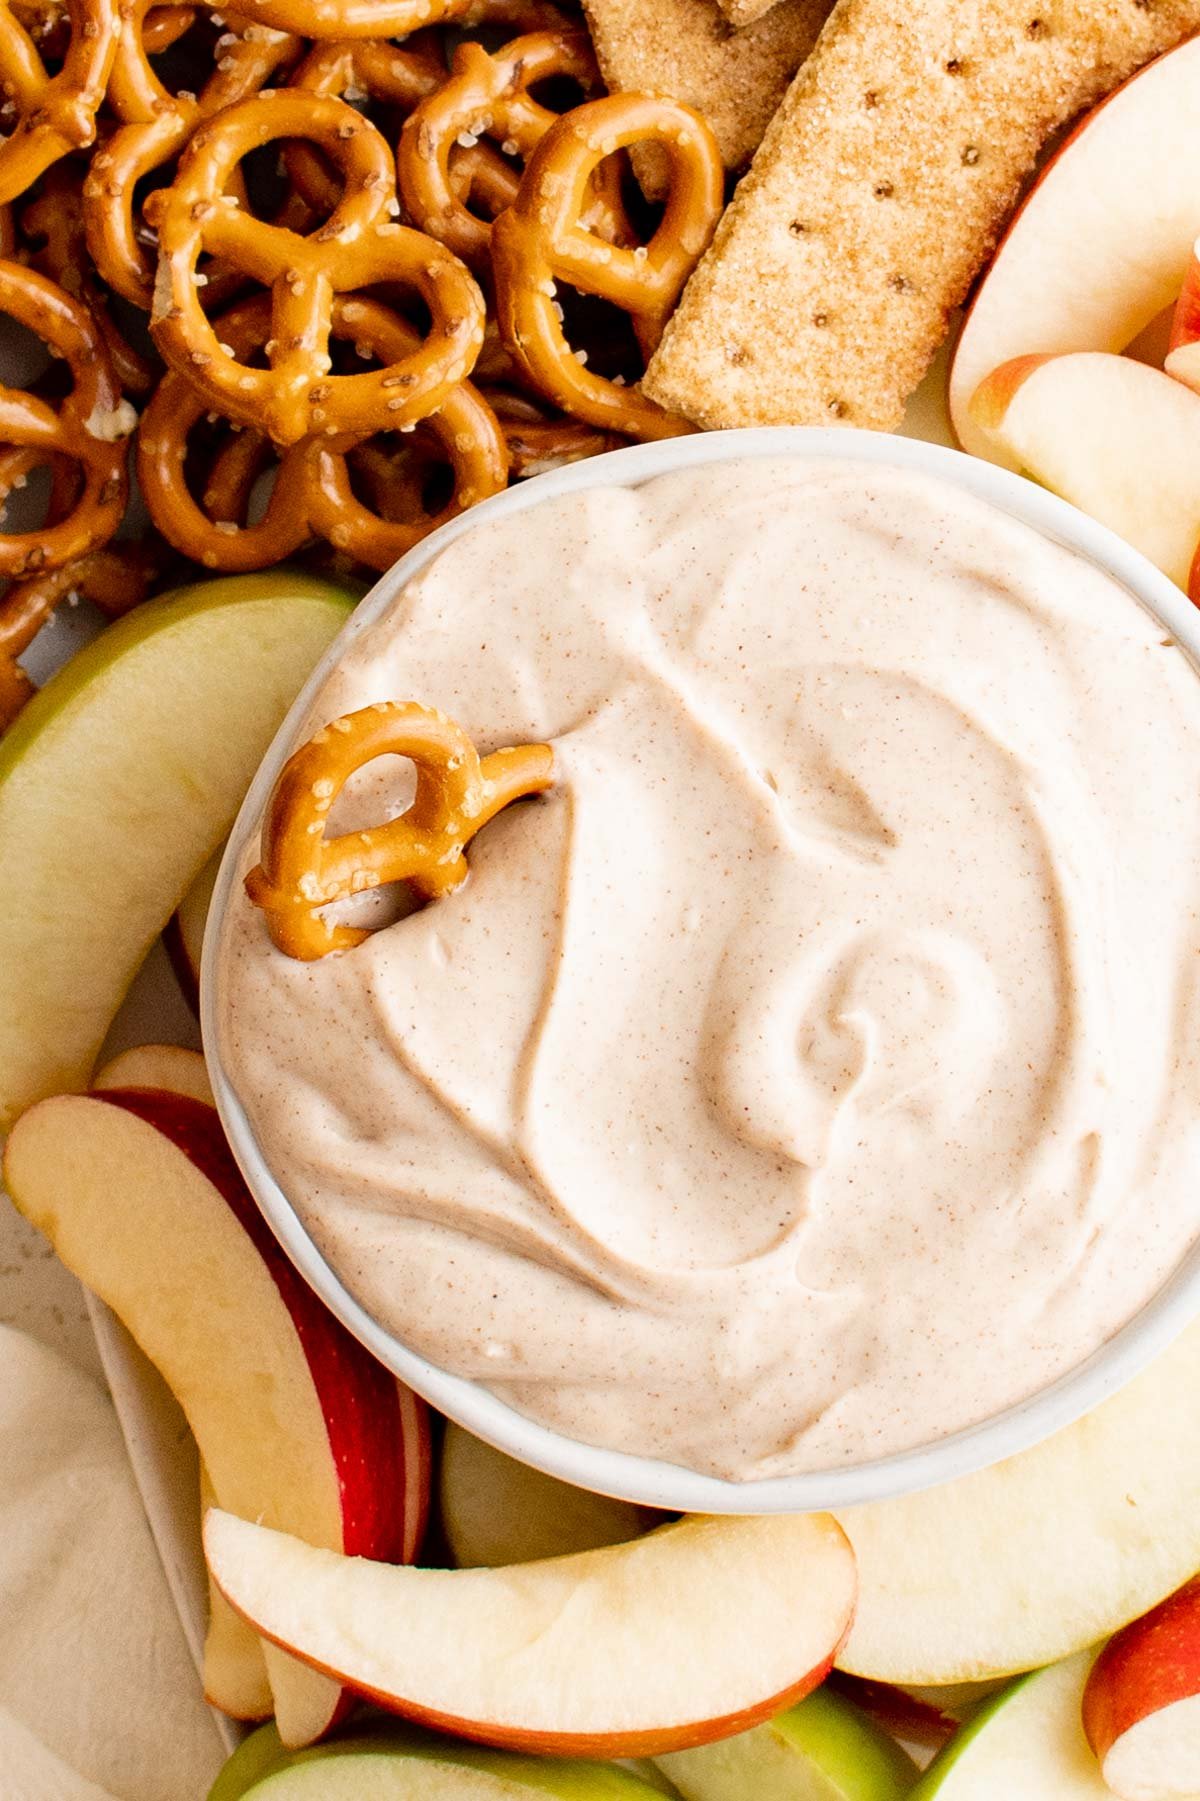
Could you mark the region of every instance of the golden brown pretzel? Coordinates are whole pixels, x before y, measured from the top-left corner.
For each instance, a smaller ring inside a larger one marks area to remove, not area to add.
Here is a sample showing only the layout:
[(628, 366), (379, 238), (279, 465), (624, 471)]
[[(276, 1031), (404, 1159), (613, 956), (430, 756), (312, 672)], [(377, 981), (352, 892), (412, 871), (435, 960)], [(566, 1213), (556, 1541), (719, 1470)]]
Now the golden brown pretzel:
[(0, 78), (5, 102), (0, 111), (0, 126), (9, 134), (0, 144), (0, 203), (8, 203), (28, 191), (39, 175), (60, 157), (92, 143), (96, 135), (96, 112), (102, 99), (118, 43), (120, 27), (118, 0), (66, 0), (69, 32), (59, 71), (50, 76), (38, 47), (9, 0), (0, 0)]
[(0, 311), (25, 326), (65, 360), (72, 379), (72, 389), (57, 407), (29, 391), (0, 386), (0, 446), (30, 454), (35, 462), (74, 466), (70, 497), (62, 503), (66, 514), (38, 530), (0, 535), (0, 575), (14, 576), (58, 568), (107, 542), (119, 525), (127, 499), (126, 439), (137, 418), (123, 401), (102, 334), (89, 311), (41, 274), (11, 261), (0, 262)]
[(108, 295), (97, 277), (87, 250), (83, 212), (82, 187), (85, 176), (65, 159), (44, 172), (36, 198), (21, 210), (21, 235), (34, 245), (29, 257), (30, 264), (90, 309), (104, 336), (118, 381), (124, 392), (141, 396), (152, 390), (161, 366), (133, 347), (123, 335), (109, 311)]
[[(247, 429), (224, 442), (206, 479), (202, 502), (192, 497), (185, 466), (189, 438), (209, 409), (183, 376), (167, 375), (145, 412), (137, 446), (139, 481), (153, 521), (170, 544), (205, 567), (230, 572), (265, 568), (286, 558), (316, 535), (370, 568), (386, 569), (431, 530), (506, 484), (509, 466), (504, 432), (486, 401), (467, 381), (456, 386), (422, 429), (434, 435), (455, 476), (452, 498), (433, 515), (414, 496), (403, 509), (370, 507), (356, 491), (348, 461), (353, 443), (320, 435), (292, 446), (283, 457), (261, 519), (249, 523), (249, 505), (257, 480), (272, 460), (264, 437)], [(396, 364), (421, 342), (416, 328), (375, 299), (339, 298), (334, 301), (331, 336), (354, 343), (378, 362)], [(234, 308), (217, 323), (221, 334), (237, 354), (246, 357), (262, 346), (272, 329), (269, 299), (263, 296)]]
[[(471, 0), (241, 0), (239, 11), (252, 21), (314, 39), (379, 38), (404, 38), (428, 26), (456, 19), (470, 8)], [(205, 0), (205, 4), (213, 5), (216, 0)]]
[[(250, 900), (265, 911), (273, 943), (288, 956), (308, 961), (362, 943), (369, 932), (326, 920), (319, 910), (332, 903), (395, 882), (407, 882), (422, 899), (433, 900), (456, 888), (467, 877), (465, 846), (484, 825), (513, 800), (545, 790), (553, 781), (553, 751), (545, 744), (503, 749), (481, 759), (466, 732), (440, 712), (414, 703), (383, 702), (335, 720), (289, 758), (275, 786), (262, 827), (261, 863), (245, 880)], [(350, 775), (384, 754), (410, 758), (416, 766), (416, 792), (409, 810), (379, 827), (327, 839), (324, 827), (333, 804)]]
[(507, 389), (486, 386), (481, 390), (499, 421), (507, 444), (511, 474), (514, 479), (525, 478), (620, 447), (626, 440), (585, 423), (554, 412), (542, 402), (535, 402), (527, 396)]
[[(492, 256), (498, 322), (503, 339), (528, 380), (562, 410), (596, 425), (642, 439), (679, 435), (695, 429), (629, 388), (590, 373), (567, 344), (555, 298), (556, 279), (615, 303), (630, 314), (645, 357), (654, 349), (688, 277), (710, 241), (723, 205), (723, 168), (712, 130), (693, 110), (665, 98), (622, 93), (584, 104), (559, 119), (542, 138), (526, 169), (517, 200), (492, 226)], [(606, 156), (643, 141), (660, 144), (671, 166), (671, 184), (664, 214), (649, 244), (633, 249), (608, 243), (580, 225), (592, 173)]]
[[(147, 27), (163, 9), (150, 10), (154, 0), (133, 0), (110, 80), (109, 101), (122, 123), (94, 155), (83, 191), (87, 246), (100, 274), (114, 290), (139, 307), (151, 308), (155, 263), (140, 238), (133, 200), (137, 182), (178, 155), (202, 119), (260, 91), (279, 70), (294, 62), (302, 49), (300, 39), (259, 26), (244, 26), (234, 17), (217, 43), (217, 64), (198, 96), (169, 93), (148, 61)], [(214, 286), (204, 297), (212, 305), (218, 291)]]
[(8, 727), (35, 692), (34, 684), (17, 661), (64, 598), (78, 594), (99, 608), (110, 620), (120, 616), (145, 600), (163, 572), (166, 560), (160, 548), (152, 542), (115, 544), (92, 552), (62, 568), (10, 584), (0, 599), (0, 733)]
[[(457, 46), (449, 79), (414, 109), (403, 127), (397, 153), (398, 186), (407, 212), (415, 225), (446, 244), (479, 272), (487, 269), (490, 224), (470, 210), (467, 201), (477, 187), (460, 179), (463, 140), (491, 136), (507, 155), (527, 160), (559, 115), (535, 99), (530, 89), (553, 78), (567, 78), (592, 91), (602, 85), (587, 31), (563, 27), (521, 35), (490, 55), (481, 44), (469, 41)], [(582, 224), (610, 241), (632, 241), (632, 234), (621, 200), (619, 162), (608, 158), (593, 170)], [(505, 207), (516, 199), (520, 179), (507, 162), (499, 161), (499, 172), (508, 179), (483, 200), (499, 199)]]
[[(159, 231), (160, 255), (151, 330), (164, 357), (231, 419), (262, 426), (283, 445), (316, 431), (363, 433), (415, 423), (440, 407), (450, 390), (468, 375), (483, 339), (485, 301), (466, 267), (433, 240), (395, 222), (396, 201), (391, 153), (380, 133), (340, 99), (288, 90), (261, 94), (202, 123), (186, 146), (175, 184), (152, 195), (145, 212)], [(225, 191), (242, 158), (255, 148), (288, 136), (317, 142), (344, 177), (344, 194), (326, 223), (309, 237), (253, 218)], [(431, 315), (430, 329), (418, 349), (391, 367), (349, 375), (333, 374), (327, 339), (336, 293), (396, 281), (416, 289)], [(251, 368), (227, 354), (201, 305), (195, 286), (196, 266), (204, 249), (273, 291), (268, 369)]]
[[(428, 47), (401, 46), (382, 39), (353, 39), (317, 43), (290, 77), (288, 87), (325, 95), (368, 99), (405, 117), (428, 95), (434, 92), (446, 79), (445, 63)], [(284, 159), (291, 180), (307, 204), (325, 214), (336, 205), (340, 187), (316, 148), (310, 143), (299, 141), (285, 146)]]

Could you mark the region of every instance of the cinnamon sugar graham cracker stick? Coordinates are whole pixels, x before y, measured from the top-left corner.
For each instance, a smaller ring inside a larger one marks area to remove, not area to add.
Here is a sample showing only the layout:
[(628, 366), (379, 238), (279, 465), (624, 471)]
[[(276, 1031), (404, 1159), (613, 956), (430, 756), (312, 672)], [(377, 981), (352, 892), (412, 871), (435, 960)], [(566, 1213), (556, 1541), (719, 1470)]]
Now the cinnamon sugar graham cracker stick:
[[(727, 169), (740, 169), (749, 161), (795, 72), (813, 47), (833, 0), (778, 0), (761, 20), (735, 33), (715, 0), (583, 0), (603, 77), (611, 90), (656, 92), (684, 102), (704, 114), (713, 129)], [(656, 147), (648, 146), (634, 157), (638, 176), (649, 193), (663, 192), (667, 163)]]
[(813, 54), (799, 72), (682, 300), (641, 385), (654, 400), (706, 427), (832, 423), (894, 430), (972, 279), (988, 256), (1047, 135), (1151, 59), (1200, 27), (1200, 0), (904, 0), (840, 0)]

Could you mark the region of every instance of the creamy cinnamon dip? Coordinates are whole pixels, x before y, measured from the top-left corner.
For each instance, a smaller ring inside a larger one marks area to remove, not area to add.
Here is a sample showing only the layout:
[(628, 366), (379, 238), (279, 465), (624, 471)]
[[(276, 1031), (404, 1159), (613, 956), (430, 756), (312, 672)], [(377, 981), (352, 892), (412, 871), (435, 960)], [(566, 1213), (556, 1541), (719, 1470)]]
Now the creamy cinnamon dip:
[[(941, 1437), (1031, 1393), (1085, 1358), (1146, 1302), (1194, 1239), (1200, 1218), (1200, 682), (1160, 625), (1096, 568), (958, 489), (882, 466), (782, 460), (732, 463), (562, 498), (466, 532), (351, 643), (301, 734), (369, 701), (415, 698), (446, 710), (486, 749), (529, 739), (554, 743), (557, 788), (500, 816), (473, 842), (466, 886), (340, 955), (300, 964), (273, 949), (263, 920), (239, 894), (224, 925), (218, 976), (223, 1060), (272, 1169), (341, 1279), (381, 1322), (440, 1366), (479, 1379), (522, 1411), (572, 1436), (742, 1480), (862, 1460)], [(388, 758), (340, 802), (331, 830), (380, 820), (408, 804), (410, 765)]]

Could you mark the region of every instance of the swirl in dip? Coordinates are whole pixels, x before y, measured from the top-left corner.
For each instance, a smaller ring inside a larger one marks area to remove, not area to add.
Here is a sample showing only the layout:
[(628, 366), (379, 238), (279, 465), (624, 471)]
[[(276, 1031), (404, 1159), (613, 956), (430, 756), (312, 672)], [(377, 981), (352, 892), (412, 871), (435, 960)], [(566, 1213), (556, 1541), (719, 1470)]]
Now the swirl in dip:
[[(480, 1380), (523, 1412), (569, 1435), (740, 1480), (861, 1461), (945, 1436), (1029, 1395), (1088, 1356), (1151, 1297), (1196, 1236), (1200, 1180), (1200, 682), (1161, 626), (1106, 574), (949, 485), (882, 466), (784, 459), (700, 467), (641, 485), (576, 493), (468, 530), (351, 640), (298, 735), (381, 698), (418, 699), (457, 718), (483, 751), (527, 739), (553, 742), (558, 784), (545, 798), (509, 808), (474, 841), (464, 888), (316, 964), (289, 960), (240, 891), (223, 924), (217, 980), (222, 1058), (270, 1167), (338, 1276), (377, 1319), (440, 1367)], [(336, 807), (330, 830), (380, 821), (408, 804), (412, 765), (390, 757), (363, 771)]]

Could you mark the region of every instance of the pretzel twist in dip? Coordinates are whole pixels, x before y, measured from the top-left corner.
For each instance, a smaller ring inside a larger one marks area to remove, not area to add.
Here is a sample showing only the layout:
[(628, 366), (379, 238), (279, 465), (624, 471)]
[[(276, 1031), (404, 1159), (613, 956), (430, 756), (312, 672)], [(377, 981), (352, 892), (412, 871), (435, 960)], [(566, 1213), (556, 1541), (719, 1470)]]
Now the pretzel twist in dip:
[[(279, 70), (295, 62), (303, 48), (299, 38), (234, 19), (218, 42), (214, 71), (197, 96), (169, 92), (148, 60), (166, 32), (150, 30), (164, 9), (150, 10), (152, 0), (134, 0), (109, 81), (109, 105), (122, 123), (93, 156), (83, 194), (88, 249), (102, 277), (117, 293), (146, 310), (152, 305), (155, 263), (139, 238), (139, 222), (135, 214), (135, 189), (142, 178), (177, 157), (203, 119), (260, 91)], [(218, 298), (218, 290), (205, 294), (210, 305)], [(185, 14), (175, 25), (190, 23)]]
[[(595, 425), (646, 440), (681, 435), (696, 429), (633, 390), (588, 371), (568, 344), (555, 299), (555, 280), (611, 301), (629, 313), (644, 358), (652, 353), (686, 281), (711, 240), (723, 203), (723, 169), (715, 140), (706, 122), (689, 108), (659, 96), (615, 95), (582, 105), (558, 119), (542, 139), (528, 162), (516, 202), (492, 226), (491, 245), (498, 321), (503, 338), (528, 379), (561, 409)], [(664, 214), (648, 245), (632, 248), (608, 243), (582, 225), (591, 177), (603, 160), (621, 149), (649, 141), (660, 145), (670, 164), (671, 182)]]
[[(504, 431), (485, 399), (468, 381), (457, 384), (422, 429), (434, 436), (454, 474), (454, 490), (443, 508), (430, 514), (421, 503), (420, 492), (391, 491), (386, 481), (376, 489), (374, 508), (358, 496), (349, 463), (368, 447), (317, 434), (285, 451), (261, 519), (250, 524), (251, 500), (256, 483), (271, 459), (264, 435), (246, 428), (230, 437), (216, 452), (199, 502), (189, 489), (185, 465), (189, 438), (209, 409), (186, 378), (170, 371), (147, 408), (138, 437), (137, 462), (140, 485), (153, 521), (169, 543), (207, 568), (229, 572), (257, 570), (279, 562), (316, 536), (372, 568), (384, 570), (438, 525), (506, 485), (509, 463)], [(403, 316), (376, 300), (334, 297), (330, 336), (353, 342), (360, 352), (386, 365), (396, 365), (420, 346), (420, 334)], [(270, 298), (262, 295), (231, 310), (217, 322), (222, 338), (240, 358), (260, 350), (272, 331)], [(381, 434), (367, 442), (378, 450), (388, 439)]]
[[(392, 154), (381, 134), (349, 106), (333, 97), (290, 91), (267, 92), (227, 109), (199, 126), (181, 158), (176, 182), (149, 197), (146, 214), (159, 231), (160, 258), (150, 329), (162, 354), (212, 405), (231, 419), (265, 428), (276, 442), (287, 446), (314, 432), (366, 434), (416, 423), (437, 409), (470, 371), (483, 341), (484, 299), (465, 265), (427, 236), (397, 224)], [(226, 189), (241, 160), (254, 149), (288, 136), (319, 144), (344, 180), (344, 193), (328, 221), (309, 236), (252, 217)], [(387, 282), (415, 288), (431, 315), (430, 329), (416, 349), (387, 368), (349, 375), (333, 375), (328, 341), (335, 294)], [(194, 277), (204, 250), (271, 290), (272, 320), (267, 369), (250, 368), (229, 353), (200, 304)]]
[[(32, 466), (53, 466), (58, 497), (52, 508), (53, 521), (36, 530), (0, 534), (0, 576), (16, 576), (59, 568), (106, 543), (120, 524), (128, 494), (125, 441), (137, 418), (122, 399), (101, 330), (89, 310), (45, 277), (13, 261), (0, 261), (0, 311), (34, 333), (66, 362), (72, 379), (71, 391), (56, 406), (29, 391), (0, 385), (0, 442), (9, 453), (5, 463), (19, 472), (8, 484), (13, 488)], [(28, 452), (14, 461), (11, 452)]]
[[(289, 758), (275, 786), (262, 827), (262, 862), (245, 878), (248, 898), (265, 912), (271, 937), (279, 950), (298, 960), (314, 960), (365, 941), (369, 931), (324, 920), (319, 909), (389, 883), (407, 882), (422, 899), (434, 900), (460, 885), (468, 875), (464, 847), (483, 826), (512, 801), (545, 790), (553, 781), (553, 751), (546, 744), (503, 749), (481, 759), (465, 731), (441, 712), (415, 703), (383, 702), (334, 720)], [(409, 758), (416, 766), (416, 792), (408, 811), (378, 827), (327, 839), (324, 823), (348, 778), (368, 763), (386, 754)]]
[(23, 195), (45, 170), (68, 153), (91, 144), (96, 136), (96, 113), (104, 94), (118, 43), (121, 21), (117, 0), (67, 0), (68, 35), (57, 74), (49, 75), (40, 50), (9, 0), (0, 0), (0, 71), (4, 103), (0, 111), (0, 123), (9, 134), (0, 144), (0, 204)]
[(166, 561), (160, 547), (151, 542), (115, 544), (92, 552), (62, 568), (11, 583), (0, 600), (0, 733), (7, 729), (36, 690), (34, 684), (17, 661), (62, 601), (75, 594), (91, 602), (111, 621), (145, 600), (162, 575)]
[[(396, 154), (400, 196), (413, 223), (451, 248), (478, 273), (488, 269), (491, 225), (471, 210), (469, 200), (481, 201), (493, 216), (516, 201), (520, 178), (504, 156), (528, 158), (560, 116), (533, 97), (532, 86), (556, 78), (568, 78), (590, 92), (602, 86), (588, 34), (566, 26), (522, 35), (490, 55), (480, 43), (468, 40), (455, 50), (450, 78), (420, 103), (405, 122)], [(592, 171), (580, 224), (609, 241), (633, 242), (633, 234), (621, 199), (620, 164), (607, 158)], [(461, 142), (487, 135), (503, 148), (484, 166), (468, 163), (463, 155), (477, 154), (485, 146)]]

